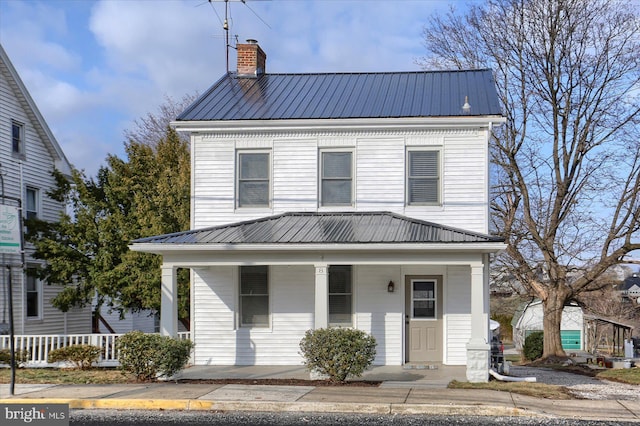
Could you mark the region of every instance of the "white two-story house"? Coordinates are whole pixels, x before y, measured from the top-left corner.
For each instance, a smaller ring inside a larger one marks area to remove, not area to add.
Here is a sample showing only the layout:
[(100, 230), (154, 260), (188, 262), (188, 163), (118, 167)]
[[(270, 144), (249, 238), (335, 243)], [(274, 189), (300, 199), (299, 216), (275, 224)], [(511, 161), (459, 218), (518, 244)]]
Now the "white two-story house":
[(354, 327), (372, 334), (377, 341), (376, 365), (399, 365), (425, 362), (467, 366), (468, 380), (488, 381), (489, 337), (489, 257), (506, 246), (501, 239), (489, 236), (489, 140), (493, 127), (504, 122), (490, 70), (374, 73), (267, 74), (266, 55), (255, 41), (238, 45), (238, 72), (225, 75), (173, 122), (178, 131), (190, 132), (192, 161), (192, 231), (135, 240), (131, 249), (163, 255), (161, 332), (173, 336), (177, 331), (176, 268), (192, 269), (192, 329), (195, 365), (300, 365), (299, 343), (306, 330), (330, 326)]
[[(57, 186), (51, 174), (54, 167), (67, 175), (71, 175), (71, 166), (2, 46), (0, 46), (0, 172), (1, 176), (0, 203), (13, 209), (21, 207), (24, 218), (35, 216), (45, 220), (56, 221), (64, 210), (64, 205), (48, 197), (47, 193)], [(91, 332), (91, 308), (73, 309), (64, 314), (49, 302), (62, 288), (47, 285), (27, 273), (28, 269), (37, 267), (39, 263), (30, 256), (32, 250), (28, 245), (24, 248), (25, 256), (15, 253), (6, 245), (0, 244), (0, 333), (8, 333), (9, 318), (8, 285), (12, 284), (14, 328), (15, 334), (71, 334)], [(7, 232), (7, 224), (1, 223), (0, 232)]]

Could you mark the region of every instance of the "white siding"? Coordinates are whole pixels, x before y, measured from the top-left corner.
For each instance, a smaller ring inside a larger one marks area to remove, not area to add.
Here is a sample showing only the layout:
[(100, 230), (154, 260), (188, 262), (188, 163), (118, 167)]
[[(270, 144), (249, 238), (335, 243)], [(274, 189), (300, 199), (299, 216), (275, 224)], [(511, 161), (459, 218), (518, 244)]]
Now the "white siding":
[(448, 267), (445, 283), (445, 311), (444, 315), (445, 325), (444, 339), (446, 347), (446, 356), (445, 363), (451, 365), (466, 365), (466, 346), (471, 336), (471, 317), (470, 313), (471, 305), (471, 298), (470, 267)]
[[(148, 333), (152, 333), (157, 332), (156, 322), (154, 314), (150, 311), (146, 311), (133, 313), (129, 311), (125, 312), (124, 317), (121, 319), (118, 311), (111, 311), (103, 306), (101, 314), (102, 318), (109, 324), (114, 333), (121, 334), (136, 330)], [(100, 323), (100, 333), (104, 333), (107, 334), (112, 333), (101, 321)]]
[(317, 208), (318, 190), (317, 171), (318, 163), (318, 151), (315, 139), (302, 140), (298, 139), (282, 139), (274, 141), (273, 156), (273, 205), (274, 213), (281, 213), (291, 211), (313, 211)]
[(401, 212), (404, 207), (404, 182), (405, 176), (404, 165), (405, 151), (403, 139), (382, 138), (358, 139), (356, 160), (357, 194), (357, 210), (386, 211), (392, 211)]
[(193, 160), (192, 177), (192, 212), (193, 218), (192, 227), (197, 229), (219, 223), (228, 223), (234, 215), (234, 182), (235, 172), (234, 167), (235, 161), (233, 140), (215, 141), (209, 138), (199, 137), (192, 142), (192, 156)]
[[(192, 138), (193, 171), (193, 216), (192, 225), (194, 229), (231, 223), (292, 211), (314, 211), (331, 210), (318, 205), (318, 150), (333, 148), (354, 150), (355, 210), (364, 211), (385, 210), (437, 223), (478, 232), (488, 232), (488, 222), (486, 133), (473, 130), (425, 130), (408, 134), (400, 132), (356, 132), (340, 134), (319, 135), (312, 132), (267, 137), (240, 134), (235, 136), (199, 135)], [(442, 150), (442, 204), (437, 206), (405, 206), (405, 152), (410, 147), (429, 147)], [(271, 189), (272, 203), (269, 208), (235, 208), (235, 158), (237, 149), (268, 149), (272, 154)]]
[[(402, 355), (402, 340), (404, 323), (403, 316), (403, 309), (404, 301), (402, 291), (400, 291), (401, 273), (399, 266), (357, 266), (355, 274), (356, 279), (355, 294), (356, 327), (372, 335), (377, 341), (376, 356), (373, 365), (399, 365), (403, 364)], [(395, 281), (397, 288), (392, 294), (387, 291), (387, 285), (389, 281)]]
[(271, 326), (267, 328), (236, 328), (234, 311), (237, 307), (237, 267), (216, 267), (196, 271), (197, 277), (194, 281), (194, 296), (199, 307), (194, 314), (194, 330), (196, 342), (195, 353), (195, 364), (200, 365), (290, 365), (301, 364), (302, 360), (299, 354), (299, 343), (307, 329), (313, 328), (314, 286), (315, 272), (312, 266), (279, 266), (270, 268), (270, 300)]
[[(51, 175), (55, 162), (49, 140), (44, 140), (37, 129), (36, 117), (25, 100), (16, 82), (4, 64), (0, 64), (0, 138), (3, 142), (0, 147), (0, 170), (4, 177), (5, 196), (24, 199), (26, 186), (38, 190), (39, 200), (39, 218), (52, 221), (57, 219), (65, 206), (47, 197), (46, 193), (55, 188), (55, 182)], [(26, 298), (24, 276), (20, 269), (13, 268), (14, 317), (16, 333), (25, 334), (91, 333), (91, 307), (69, 311), (66, 315), (52, 306), (50, 301), (62, 288), (43, 284), (41, 314), (40, 318), (27, 320), (24, 307)], [(17, 156), (12, 153), (11, 130), (12, 119), (24, 125), (24, 156)], [(20, 261), (17, 256), (7, 255), (4, 262), (17, 265)], [(30, 255), (33, 249), (26, 246), (26, 264), (35, 263)], [(5, 297), (0, 299), (0, 310), (4, 311)], [(5, 285), (4, 273), (0, 285)]]

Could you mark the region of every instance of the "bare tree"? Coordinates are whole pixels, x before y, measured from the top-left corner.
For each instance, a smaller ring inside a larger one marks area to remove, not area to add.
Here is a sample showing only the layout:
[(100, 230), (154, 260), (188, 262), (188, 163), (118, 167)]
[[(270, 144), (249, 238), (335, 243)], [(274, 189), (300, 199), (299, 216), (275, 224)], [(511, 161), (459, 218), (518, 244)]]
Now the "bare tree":
[[(172, 121), (190, 105), (196, 100), (198, 94), (186, 94), (179, 101), (167, 95), (163, 103), (158, 108), (156, 113), (150, 112), (145, 116), (135, 120), (134, 125), (132, 130), (125, 130), (125, 137), (129, 140), (145, 144), (153, 147), (166, 136), (167, 128)], [(189, 134), (179, 134), (180, 139), (189, 144)]]
[[(565, 356), (560, 340), (560, 324), (563, 306), (583, 293), (600, 288), (598, 278), (612, 266), (622, 262), (625, 255), (640, 248), (640, 16), (633, 5), (615, 0), (487, 0), (484, 5), (473, 6), (463, 15), (452, 8), (446, 14), (433, 16), (423, 30), (427, 55), (418, 62), (425, 67), (493, 68), (507, 124), (496, 130), (492, 145), (493, 179), (493, 225), (496, 232), (506, 238), (509, 246), (501, 260), (530, 294), (540, 298), (544, 308), (544, 357)], [(473, 108), (474, 97), (470, 93), (469, 102)]]

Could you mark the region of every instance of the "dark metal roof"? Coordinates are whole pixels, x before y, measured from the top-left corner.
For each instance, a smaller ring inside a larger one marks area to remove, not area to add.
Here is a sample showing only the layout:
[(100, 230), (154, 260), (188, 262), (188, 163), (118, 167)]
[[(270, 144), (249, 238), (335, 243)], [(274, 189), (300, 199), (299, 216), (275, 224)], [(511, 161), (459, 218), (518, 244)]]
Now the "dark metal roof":
[[(264, 74), (256, 78), (237, 78), (233, 73), (226, 74), (188, 108), (176, 118), (180, 121), (237, 120), (329, 119), (371, 118), (436, 117), (502, 115), (491, 70), (481, 70), (361, 73), (283, 74)], [(470, 112), (464, 112), (462, 108), (466, 96), (471, 107)]]
[(367, 244), (376, 243), (472, 243), (503, 242), (503, 239), (482, 234), (470, 232), (415, 219), (388, 212), (368, 212), (312, 213), (289, 213), (221, 226), (137, 239), (132, 243), (173, 244), (195, 244), (199, 245), (218, 244)]
[(635, 285), (639, 287), (640, 287), (640, 276), (637, 274), (635, 274), (631, 276), (626, 278), (621, 284), (619, 288), (621, 290), (628, 290)]

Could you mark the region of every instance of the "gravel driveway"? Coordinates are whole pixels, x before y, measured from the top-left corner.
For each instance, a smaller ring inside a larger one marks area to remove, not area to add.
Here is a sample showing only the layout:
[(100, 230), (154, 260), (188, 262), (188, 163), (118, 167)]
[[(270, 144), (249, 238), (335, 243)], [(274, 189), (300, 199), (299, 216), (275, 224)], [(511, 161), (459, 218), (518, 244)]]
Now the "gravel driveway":
[(625, 384), (598, 379), (594, 377), (555, 370), (551, 369), (525, 366), (511, 366), (509, 375), (519, 377), (536, 377), (537, 382), (555, 385), (565, 386), (578, 398), (598, 400), (612, 399), (619, 400), (640, 400), (640, 386)]

